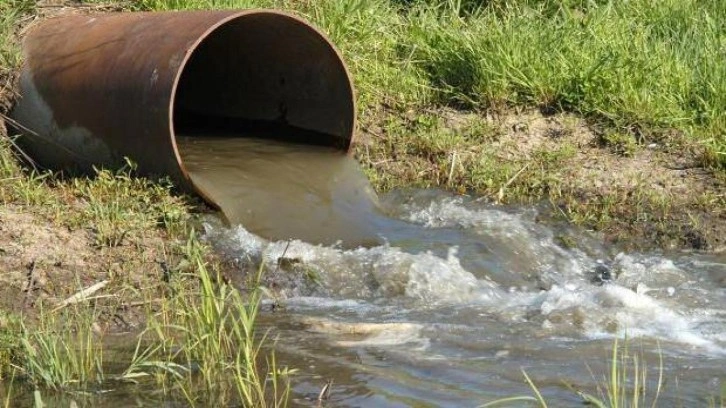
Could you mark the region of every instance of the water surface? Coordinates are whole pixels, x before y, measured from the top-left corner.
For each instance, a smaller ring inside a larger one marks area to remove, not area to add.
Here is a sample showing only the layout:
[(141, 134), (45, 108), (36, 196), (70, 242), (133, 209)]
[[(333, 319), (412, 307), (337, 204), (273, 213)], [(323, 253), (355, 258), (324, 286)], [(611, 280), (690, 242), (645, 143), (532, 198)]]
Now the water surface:
[[(321, 387), (331, 378), (334, 382), (329, 406), (379, 407), (384, 406), (476, 406), (496, 398), (531, 394), (521, 372), (526, 370), (554, 406), (580, 406), (580, 398), (563, 384), (596, 394), (607, 372), (614, 339), (628, 337), (629, 352), (639, 354), (650, 368), (646, 392), (654, 394), (660, 354), (663, 358), (666, 383), (659, 406), (702, 406), (720, 393), (726, 366), (726, 260), (723, 256), (693, 253), (629, 253), (604, 245), (600, 238), (581, 229), (539, 223), (542, 210), (535, 207), (503, 208), (472, 197), (461, 197), (438, 191), (394, 192), (378, 199), (371, 193), (355, 162), (338, 153), (323, 149), (235, 140), (219, 146), (200, 144), (205, 156), (191, 168), (194, 180), (210, 184), (223, 198), (222, 207), (232, 222), (229, 226), (210, 219), (205, 225), (207, 239), (223, 254), (254, 271), (260, 261), (268, 264), (267, 284), (274, 289), (275, 298), (266, 300), (267, 310), (260, 322), (276, 336), (279, 360), (301, 370), (294, 379), (295, 405), (314, 406)], [(239, 161), (225, 160), (223, 153), (239, 143), (251, 153)], [(221, 171), (227, 178), (215, 179)]]

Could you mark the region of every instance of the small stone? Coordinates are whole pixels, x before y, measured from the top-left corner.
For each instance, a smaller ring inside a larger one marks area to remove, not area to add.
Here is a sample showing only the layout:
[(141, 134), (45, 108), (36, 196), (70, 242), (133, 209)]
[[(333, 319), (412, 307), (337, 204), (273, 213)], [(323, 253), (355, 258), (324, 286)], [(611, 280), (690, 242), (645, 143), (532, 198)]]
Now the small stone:
[(593, 272), (594, 275), (590, 282), (599, 286), (603, 284), (612, 280), (612, 275), (611, 270), (602, 260), (598, 260)]

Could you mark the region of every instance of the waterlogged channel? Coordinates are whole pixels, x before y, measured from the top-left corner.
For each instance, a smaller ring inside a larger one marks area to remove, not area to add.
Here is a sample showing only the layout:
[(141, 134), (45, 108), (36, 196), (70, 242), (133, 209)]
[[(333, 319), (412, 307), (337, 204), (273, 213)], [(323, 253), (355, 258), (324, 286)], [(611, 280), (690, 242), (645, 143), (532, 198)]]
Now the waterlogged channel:
[[(333, 381), (327, 406), (382, 407), (477, 406), (493, 399), (532, 394), (521, 373), (525, 370), (552, 406), (580, 406), (583, 400), (567, 386), (596, 395), (608, 372), (613, 340), (627, 335), (629, 351), (647, 365), (646, 396), (655, 394), (661, 355), (665, 383), (658, 406), (708, 406), (709, 397), (720, 397), (726, 376), (726, 256), (691, 253), (627, 253), (607, 246), (588, 232), (539, 221), (544, 212), (537, 208), (507, 208), (438, 191), (395, 192), (377, 199), (371, 192), (353, 160), (322, 148), (301, 147), (239, 139), (219, 140), (184, 139), (180, 146), (193, 178), (219, 200), (232, 226), (210, 218), (205, 224), (205, 238), (242, 269), (253, 269), (262, 261), (268, 265), (266, 282), (274, 296), (266, 300), (260, 322), (276, 339), (278, 361), (299, 369), (294, 379), (294, 405), (316, 406), (319, 391), (329, 380)], [(239, 157), (240, 142), (248, 152)]]

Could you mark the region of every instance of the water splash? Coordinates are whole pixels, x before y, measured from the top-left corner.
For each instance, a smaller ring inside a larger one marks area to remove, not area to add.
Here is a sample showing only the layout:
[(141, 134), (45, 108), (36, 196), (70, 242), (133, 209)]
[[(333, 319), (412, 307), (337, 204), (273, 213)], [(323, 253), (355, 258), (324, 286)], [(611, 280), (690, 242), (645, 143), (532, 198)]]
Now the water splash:
[[(492, 319), (520, 325), (532, 336), (554, 336), (576, 340), (622, 336), (651, 338), (683, 344), (698, 352), (726, 354), (723, 332), (726, 328), (726, 293), (708, 287), (708, 281), (696, 283), (693, 263), (679, 266), (675, 260), (656, 255), (618, 253), (611, 259), (596, 258), (587, 253), (606, 256), (601, 248), (567, 249), (557, 244), (553, 230), (536, 222), (536, 211), (512, 212), (451, 196), (427, 194), (422, 197), (409, 198), (409, 203), (397, 209), (397, 216), (418, 227), (397, 236), (387, 244), (368, 248), (347, 249), (311, 244), (301, 241), (268, 241), (248, 232), (241, 225), (231, 229), (208, 226), (207, 236), (224, 254), (252, 264), (265, 259), (270, 270), (276, 268), (282, 259), (294, 260), (295, 264), (315, 271), (318, 281), (312, 294), (286, 287), (280, 290), (293, 304), (296, 298), (314, 295), (334, 299), (352, 299), (362, 302), (355, 309), (361, 319), (384, 315), (404, 320), (415, 317), (415, 324), (430, 325), (440, 323), (441, 311), (450, 307), (457, 311), (448, 323), (474, 326), (487, 325)], [(609, 280), (595, 281), (592, 273), (598, 267), (607, 268)], [(428, 237), (427, 243), (405, 246), (411, 239), (410, 233)], [(362, 304), (384, 307), (364, 310)], [(486, 249), (477, 253), (475, 249), (482, 243)], [(351, 310), (339, 315), (350, 319)]]

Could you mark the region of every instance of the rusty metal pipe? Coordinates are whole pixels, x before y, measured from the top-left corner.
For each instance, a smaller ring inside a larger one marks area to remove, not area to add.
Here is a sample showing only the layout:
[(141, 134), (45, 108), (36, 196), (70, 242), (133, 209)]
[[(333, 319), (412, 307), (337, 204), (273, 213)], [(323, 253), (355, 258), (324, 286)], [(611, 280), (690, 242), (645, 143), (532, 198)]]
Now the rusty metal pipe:
[(119, 166), (126, 156), (136, 163), (142, 175), (169, 175), (183, 190), (197, 192), (210, 203), (216, 204), (190, 179), (176, 145), (176, 134), (220, 125), (249, 127), (262, 130), (280, 125), (324, 136), (307, 142), (330, 144), (348, 152), (352, 140), (355, 123), (354, 93), (349, 75), (339, 53), (323, 34), (299, 18), (281, 12), (268, 10), (243, 10), (112, 14), (62, 17), (41, 22), (29, 32), (23, 43), (24, 61), (20, 86), (21, 96), (10, 115), (26, 129), (19, 141), (22, 147), (41, 164), (56, 169), (90, 170), (94, 166)]

